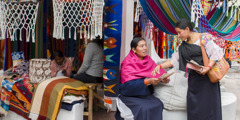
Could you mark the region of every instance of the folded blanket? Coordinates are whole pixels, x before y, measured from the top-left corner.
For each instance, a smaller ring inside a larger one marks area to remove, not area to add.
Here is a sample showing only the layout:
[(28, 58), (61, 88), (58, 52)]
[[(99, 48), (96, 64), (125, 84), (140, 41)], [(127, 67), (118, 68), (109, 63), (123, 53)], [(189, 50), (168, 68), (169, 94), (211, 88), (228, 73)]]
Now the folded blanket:
[(59, 111), (62, 98), (65, 94), (64, 94), (67, 89), (70, 89), (83, 91), (83, 95), (84, 93), (86, 96), (88, 88), (86, 87), (84, 83), (81, 82), (74, 79), (62, 76), (60, 77), (56, 77), (42, 81), (43, 82), (39, 83), (34, 93), (34, 95), (32, 99), (29, 117), (30, 118), (33, 120), (39, 119), (43, 120), (44, 119), (55, 120)]

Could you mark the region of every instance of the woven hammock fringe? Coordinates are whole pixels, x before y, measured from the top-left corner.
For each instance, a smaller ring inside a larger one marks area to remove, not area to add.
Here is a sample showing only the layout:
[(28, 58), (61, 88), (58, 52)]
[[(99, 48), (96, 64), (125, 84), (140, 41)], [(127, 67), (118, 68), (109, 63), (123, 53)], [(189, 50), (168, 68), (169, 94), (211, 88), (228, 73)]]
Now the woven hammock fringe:
[[(10, 36), (11, 41), (17, 40), (17, 30), (21, 31), (19, 33), (20, 35), (19, 40), (21, 41), (23, 40), (22, 36), (22, 32), (24, 28), (26, 31), (26, 41), (29, 42), (30, 40), (30, 36), (32, 36), (32, 42), (35, 42), (35, 28), (37, 15), (39, 3), (34, 4), (28, 3), (23, 4), (10, 2), (0, 1), (0, 27), (1, 39), (5, 39), (5, 35), (7, 32), (7, 38), (9, 38)], [(25, 12), (28, 11), (30, 12)]]
[[(73, 38), (76, 40), (78, 37), (78, 30), (79, 32), (80, 38), (81, 40), (84, 36), (84, 39), (91, 39), (91, 40), (98, 36), (100, 36), (101, 39), (102, 37), (102, 28), (103, 14), (104, 0), (86, 0), (82, 1), (68, 0), (69, 1), (63, 0), (53, 0), (54, 21), (54, 28), (53, 37), (57, 39), (62, 39), (63, 41), (65, 37), (65, 30), (68, 30), (69, 34), (68, 38)], [(73, 36), (72, 37), (71, 31), (72, 28), (74, 28), (73, 32)], [(67, 28), (69, 29), (64, 29)]]

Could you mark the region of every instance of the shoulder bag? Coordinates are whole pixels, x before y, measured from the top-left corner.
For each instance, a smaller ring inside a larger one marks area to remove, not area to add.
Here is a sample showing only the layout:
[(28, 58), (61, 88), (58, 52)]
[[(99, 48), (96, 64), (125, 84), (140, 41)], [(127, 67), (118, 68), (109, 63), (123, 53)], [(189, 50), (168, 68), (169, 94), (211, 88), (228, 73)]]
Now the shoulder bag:
[[(219, 80), (221, 80), (225, 74), (226, 74), (230, 67), (228, 63), (224, 58), (224, 56), (221, 60), (217, 61), (207, 73), (208, 76), (210, 80), (210, 82), (215, 83), (219, 82)], [(200, 44), (202, 53), (203, 63), (204, 61), (204, 66), (208, 66), (209, 62), (209, 58), (208, 57), (205, 49), (202, 43), (202, 36), (201, 34)]]

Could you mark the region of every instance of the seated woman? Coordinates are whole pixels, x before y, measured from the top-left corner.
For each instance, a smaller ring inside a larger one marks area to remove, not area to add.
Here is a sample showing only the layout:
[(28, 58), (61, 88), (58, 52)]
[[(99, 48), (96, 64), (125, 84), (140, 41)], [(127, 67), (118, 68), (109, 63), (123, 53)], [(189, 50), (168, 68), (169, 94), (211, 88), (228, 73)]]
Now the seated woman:
[(55, 51), (53, 55), (54, 55), (54, 59), (55, 60), (51, 61), (51, 76), (53, 77), (60, 76), (64, 76), (71, 77), (72, 73), (72, 63), (69, 59), (65, 57), (61, 51), (57, 50), (58, 51)]
[(74, 76), (74, 79), (76, 79), (85, 83), (102, 83), (103, 81), (103, 41), (97, 37), (97, 38), (88, 43), (86, 48), (85, 51), (83, 62), (77, 73), (78, 74)]
[[(162, 74), (157, 74), (154, 76), (151, 75), (151, 71), (155, 68), (153, 67), (158, 65), (148, 56), (148, 54), (146, 42), (143, 38), (134, 38), (131, 42), (131, 48), (130, 52), (121, 64), (121, 77), (120, 92), (119, 99), (117, 99), (117, 102), (118, 110), (115, 116), (117, 120), (127, 119), (142, 120), (162, 120), (162, 116), (163, 104), (160, 99), (157, 98), (152, 95), (153, 89), (152, 85), (156, 85), (160, 82), (167, 83), (169, 82), (169, 78), (163, 80), (159, 79), (160, 75), (167, 72), (161, 68), (160, 72)], [(125, 112), (128, 110), (126, 109), (130, 109), (132, 115), (129, 115), (129, 112)], [(121, 112), (121, 116), (120, 118), (120, 114)], [(123, 114), (126, 113), (125, 115)]]

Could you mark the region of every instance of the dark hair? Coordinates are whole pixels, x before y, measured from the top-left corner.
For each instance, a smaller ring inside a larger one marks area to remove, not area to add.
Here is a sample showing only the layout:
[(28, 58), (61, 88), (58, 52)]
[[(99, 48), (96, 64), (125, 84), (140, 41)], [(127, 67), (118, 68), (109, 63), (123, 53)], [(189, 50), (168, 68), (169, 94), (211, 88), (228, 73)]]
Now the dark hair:
[(104, 38), (100, 39), (100, 36), (97, 36), (96, 38), (91, 41), (95, 43), (96, 43), (101, 47), (103, 48), (103, 39)]
[(191, 30), (189, 31), (193, 31), (193, 25), (192, 24), (189, 20), (185, 19), (181, 19), (175, 24), (175, 28), (186, 29), (187, 27)]
[(132, 41), (131, 42), (130, 46), (131, 48), (135, 48), (135, 50), (138, 45), (138, 42), (142, 40), (146, 41), (144, 40), (146, 39), (138, 37), (134, 37)]
[(63, 52), (59, 50), (56, 50), (53, 54), (53, 58), (54, 60), (56, 56), (61, 57), (61, 58), (64, 57)]

